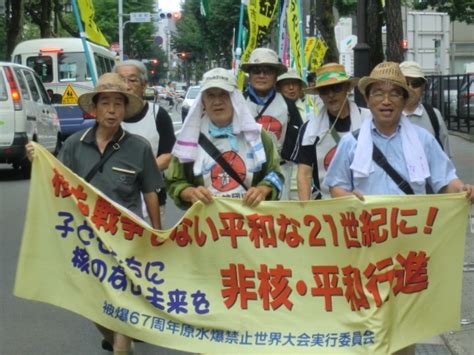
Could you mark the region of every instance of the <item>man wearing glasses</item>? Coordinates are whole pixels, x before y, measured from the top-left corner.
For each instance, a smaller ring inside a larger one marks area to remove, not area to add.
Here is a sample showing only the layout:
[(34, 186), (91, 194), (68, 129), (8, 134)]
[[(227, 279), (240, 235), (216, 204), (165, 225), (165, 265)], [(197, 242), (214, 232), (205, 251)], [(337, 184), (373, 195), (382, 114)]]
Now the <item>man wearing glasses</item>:
[[(172, 121), (167, 111), (156, 103), (150, 103), (143, 99), (148, 80), (146, 67), (142, 62), (135, 60), (127, 60), (116, 65), (112, 71), (120, 75), (126, 84), (127, 91), (134, 94), (140, 98), (142, 106), (142, 110), (122, 124), (123, 128), (131, 133), (139, 135), (146, 139), (150, 143), (158, 168), (162, 172), (167, 168), (171, 160), (171, 152), (176, 140)], [(163, 222), (164, 218), (166, 198), (166, 193), (165, 189), (161, 189), (158, 195), (161, 208), (161, 221)]]
[[(342, 138), (328, 171), (324, 183), (329, 186), (332, 197), (336, 197), (353, 194), (362, 198), (362, 195), (381, 195), (426, 194), (428, 184), (435, 193), (449, 193), (465, 191), (469, 199), (474, 202), (474, 188), (470, 185), (464, 185), (457, 175), (453, 164), (432, 135), (424, 129), (411, 123), (402, 113), (407, 102), (413, 99), (415, 93), (408, 85), (397, 63), (385, 62), (377, 65), (370, 75), (359, 80), (358, 87), (363, 95), (372, 114), (371, 118), (364, 121), (359, 131), (355, 134), (348, 135)], [(385, 164), (379, 164), (384, 159), (376, 159), (377, 154), (385, 158)], [(390, 168), (396, 172), (389, 172)]]
[(355, 103), (349, 101), (348, 96), (350, 92), (357, 83), (357, 79), (350, 79), (343, 66), (336, 63), (329, 63), (319, 68), (316, 73), (317, 77), (315, 86), (307, 88), (305, 93), (318, 94), (324, 104), (317, 115), (313, 115), (301, 128), (292, 158), (298, 165), (297, 174), (298, 195), (300, 200), (318, 199), (331, 197), (328, 188), (320, 184), (325, 175), (340, 139), (348, 133), (360, 128), (363, 119), (369, 116), (369, 111), (358, 107)]
[(280, 62), (277, 55), (273, 50), (266, 48), (256, 48), (250, 55), (248, 62), (241, 64), (241, 70), (249, 74), (249, 84), (244, 92), (250, 112), (255, 118), (271, 136), (282, 158), (281, 165), (282, 172), (285, 177), (285, 185), (280, 199), (289, 199), (289, 189), (291, 182), (291, 164), (288, 163), (297, 137), (299, 128), (303, 123), (296, 106), (294, 102), (285, 98), (275, 90), (277, 77), (287, 71), (287, 67)]
[(423, 72), (419, 64), (412, 61), (405, 61), (400, 64), (400, 68), (406, 79), (407, 83), (412, 89), (415, 95), (414, 94), (413, 100), (408, 101), (403, 112), (410, 120), (413, 123), (424, 128), (434, 135), (436, 139), (443, 148), (449, 157), (450, 155), (449, 142), (448, 137), (449, 137), (447, 128), (443, 118), (439, 110), (421, 102), (427, 82)]

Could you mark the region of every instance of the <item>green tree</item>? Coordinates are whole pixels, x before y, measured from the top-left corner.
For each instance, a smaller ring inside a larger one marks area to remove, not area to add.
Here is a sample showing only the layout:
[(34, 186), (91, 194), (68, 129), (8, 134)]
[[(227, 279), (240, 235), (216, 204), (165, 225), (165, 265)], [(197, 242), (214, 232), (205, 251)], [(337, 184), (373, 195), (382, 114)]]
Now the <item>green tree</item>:
[(419, 0), (417, 1), (413, 1), (413, 5), (414, 9), (419, 10), (423, 10), (431, 8), (439, 12), (445, 12), (449, 14), (451, 21), (456, 21), (465, 22), (469, 24), (474, 23), (474, 1), (470, 0)]

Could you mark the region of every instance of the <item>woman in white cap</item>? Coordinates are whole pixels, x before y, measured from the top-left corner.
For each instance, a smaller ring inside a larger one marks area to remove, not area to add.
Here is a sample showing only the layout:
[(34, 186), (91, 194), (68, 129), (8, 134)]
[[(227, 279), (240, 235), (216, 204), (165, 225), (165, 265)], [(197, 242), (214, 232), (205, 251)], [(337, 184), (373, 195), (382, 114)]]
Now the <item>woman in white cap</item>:
[(305, 95), (302, 89), (306, 88), (306, 83), (300, 77), (296, 70), (291, 68), (287, 72), (282, 74), (277, 78), (276, 85), (277, 91), (281, 93), (285, 97), (290, 100), (294, 102), (297, 108), (301, 118), (303, 122), (306, 121)]
[[(162, 178), (155, 161), (150, 144), (140, 137), (130, 134), (121, 128), (122, 121), (134, 116), (141, 110), (142, 106), (141, 100), (133, 94), (127, 92), (125, 84), (118, 74), (107, 73), (100, 77), (93, 92), (84, 94), (79, 97), (78, 103), (83, 111), (92, 114), (96, 117), (96, 124), (92, 127), (76, 133), (68, 138), (59, 153), (58, 158), (61, 162), (116, 202), (142, 217), (142, 210), (140, 193), (143, 193), (144, 199), (152, 225), (155, 229), (160, 229), (160, 218), (158, 198), (156, 193), (163, 184)], [(131, 338), (108, 329), (96, 323), (97, 327), (103, 335), (102, 349), (113, 351), (117, 355), (132, 354), (132, 347)], [(33, 161), (34, 155), (34, 145), (28, 144), (26, 148), (28, 158)]]
[(226, 69), (216, 68), (204, 74), (200, 92), (186, 118), (172, 153), (174, 157), (165, 175), (165, 179), (169, 194), (174, 200), (177, 206), (183, 209), (189, 208), (195, 202), (211, 203), (214, 196), (241, 198), (245, 204), (252, 207), (264, 200), (277, 200), (282, 188), (283, 180), (279, 166), (280, 160), (273, 143), (260, 124), (256, 123), (249, 111), (242, 95), (237, 88), (235, 79)]

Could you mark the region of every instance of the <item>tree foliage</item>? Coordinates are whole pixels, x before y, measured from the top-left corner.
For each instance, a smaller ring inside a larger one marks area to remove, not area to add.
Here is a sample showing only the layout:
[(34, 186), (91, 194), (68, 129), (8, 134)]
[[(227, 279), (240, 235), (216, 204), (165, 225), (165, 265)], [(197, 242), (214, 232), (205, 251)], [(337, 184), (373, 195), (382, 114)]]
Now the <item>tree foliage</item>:
[(474, 23), (474, 1), (470, 0), (422, 0), (418, 1), (413, 1), (413, 7), (417, 10), (423, 10), (431, 8), (439, 12), (445, 12), (449, 14), (451, 21), (456, 21), (465, 22), (469, 24)]
[(234, 0), (209, 0), (209, 14), (204, 18), (200, 13), (200, 1), (186, 1), (183, 6), (181, 19), (177, 24), (177, 32), (172, 39), (172, 46), (178, 52), (184, 52), (188, 53), (188, 57), (183, 64), (186, 74), (190, 70), (194, 72), (197, 78), (201, 77), (203, 72), (207, 70), (212, 63), (229, 68), (232, 60), (232, 46), (233, 30), (238, 31), (240, 1)]

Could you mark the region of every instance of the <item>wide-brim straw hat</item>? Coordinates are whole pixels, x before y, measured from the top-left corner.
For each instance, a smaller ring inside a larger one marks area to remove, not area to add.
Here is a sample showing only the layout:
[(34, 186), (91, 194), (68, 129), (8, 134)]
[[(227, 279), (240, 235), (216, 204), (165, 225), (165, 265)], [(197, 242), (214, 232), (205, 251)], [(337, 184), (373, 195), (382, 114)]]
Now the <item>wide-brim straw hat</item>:
[(118, 93), (127, 98), (127, 102), (125, 106), (125, 114), (124, 121), (134, 116), (140, 112), (143, 106), (143, 101), (137, 96), (128, 92), (126, 85), (122, 78), (117, 73), (105, 73), (98, 80), (93, 92), (83, 94), (79, 97), (78, 102), (79, 107), (86, 113), (90, 113), (94, 110), (95, 106), (93, 101), (95, 96), (101, 93)]
[(358, 84), (358, 88), (361, 93), (367, 101), (366, 90), (368, 86), (374, 83), (381, 82), (387, 82), (400, 87), (405, 90), (408, 94), (409, 98), (413, 98), (416, 94), (408, 85), (405, 77), (402, 72), (398, 63), (394, 62), (383, 62), (375, 66), (370, 75), (365, 77), (361, 78)]
[(305, 81), (300, 77), (296, 69), (291, 68), (285, 73), (284, 73), (277, 77), (276, 85), (281, 84), (282, 81), (287, 80), (298, 80), (301, 84), (304, 89), (307, 85)]
[(248, 73), (252, 67), (259, 66), (267, 66), (275, 68), (278, 76), (287, 71), (287, 67), (281, 63), (276, 52), (271, 49), (267, 48), (255, 48), (250, 55), (249, 61), (241, 64), (241, 70)]
[(304, 91), (311, 94), (318, 93), (318, 89), (324, 87), (333, 85), (337, 85), (343, 83), (350, 83), (351, 87), (349, 88), (351, 89), (356, 86), (359, 79), (357, 78), (351, 78), (347, 73), (344, 66), (340, 64), (336, 63), (329, 63), (322, 66), (316, 70), (316, 81), (315, 86), (309, 87)]

